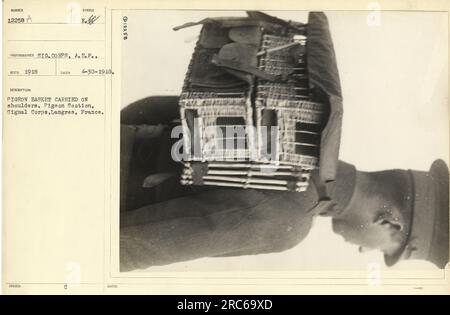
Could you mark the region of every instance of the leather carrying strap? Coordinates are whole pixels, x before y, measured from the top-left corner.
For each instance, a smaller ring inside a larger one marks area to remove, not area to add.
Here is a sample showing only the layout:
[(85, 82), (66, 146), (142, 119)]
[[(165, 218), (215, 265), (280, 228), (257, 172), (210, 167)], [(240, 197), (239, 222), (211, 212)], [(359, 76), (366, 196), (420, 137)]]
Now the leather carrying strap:
[(246, 26), (261, 26), (260, 21), (246, 17), (238, 18), (222, 18), (206, 18), (202, 20), (195, 22), (189, 22), (173, 28), (176, 31), (184, 28), (191, 27), (199, 25), (208, 24), (213, 24), (220, 28), (228, 28)]
[(288, 21), (285, 21), (258, 11), (247, 11), (248, 17), (244, 17), (232, 18), (228, 17), (208, 18), (195, 22), (189, 22), (173, 28), (176, 31), (181, 29), (198, 25), (207, 24), (211, 23), (216, 25), (221, 28), (229, 28), (245, 26), (257, 26), (262, 27), (271, 32), (276, 33), (285, 33), (289, 29), (293, 29), (300, 32), (304, 32), (304, 28), (294, 25)]
[(231, 69), (240, 71), (246, 73), (251, 74), (261, 79), (272, 82), (279, 81), (283, 79), (281, 76), (268, 73), (261, 70), (256, 67), (250, 66), (238, 61), (224, 59), (215, 54), (212, 59), (212, 63), (218, 66)]

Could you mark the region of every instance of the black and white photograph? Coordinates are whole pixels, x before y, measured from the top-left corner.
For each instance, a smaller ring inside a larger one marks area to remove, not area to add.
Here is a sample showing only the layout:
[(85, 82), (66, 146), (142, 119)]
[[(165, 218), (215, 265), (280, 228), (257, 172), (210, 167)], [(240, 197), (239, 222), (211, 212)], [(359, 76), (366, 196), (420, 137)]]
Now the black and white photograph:
[[(4, 0), (2, 4), (2, 82), (2, 205), (0, 211), (0, 295), (156, 295), (145, 303), (171, 311), (260, 310), (282, 312), (282, 308), (297, 309), (302, 295), (441, 295), (450, 293), (449, 216), (450, 143), (449, 66), (450, 2), (443, 0), (345, 0), (213, 1), (201, 0)], [(318, 302), (331, 305), (345, 304), (340, 296), (332, 303)], [(409, 304), (394, 300), (399, 307)]]
[(449, 260), (449, 218), (448, 33), (448, 15), (444, 12), (375, 11), (265, 11), (131, 10), (121, 12), (129, 34), (121, 44), (120, 181), (120, 272), (187, 271), (432, 270), (445, 268)]

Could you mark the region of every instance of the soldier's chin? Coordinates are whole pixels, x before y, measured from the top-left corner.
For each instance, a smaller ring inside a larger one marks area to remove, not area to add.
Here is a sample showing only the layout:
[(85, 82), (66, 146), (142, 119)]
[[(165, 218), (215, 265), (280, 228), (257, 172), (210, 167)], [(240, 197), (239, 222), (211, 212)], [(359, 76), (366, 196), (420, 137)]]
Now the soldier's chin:
[(357, 245), (361, 245), (361, 242), (356, 238), (351, 235), (355, 234), (355, 229), (342, 222), (343, 221), (333, 219), (332, 222), (332, 228), (333, 232), (341, 236), (346, 242), (351, 243)]

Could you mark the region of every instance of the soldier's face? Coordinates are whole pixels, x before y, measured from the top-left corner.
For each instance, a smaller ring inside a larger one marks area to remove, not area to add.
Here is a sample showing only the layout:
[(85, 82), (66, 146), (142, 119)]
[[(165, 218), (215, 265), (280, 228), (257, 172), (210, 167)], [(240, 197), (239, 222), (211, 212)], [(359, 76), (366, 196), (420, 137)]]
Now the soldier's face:
[(362, 246), (359, 249), (377, 249), (382, 251), (386, 254), (393, 254), (403, 243), (406, 239), (405, 223), (400, 206), (396, 201), (389, 198), (382, 194), (360, 194), (360, 200), (352, 203), (342, 214), (337, 217), (333, 218), (333, 231), (343, 236), (346, 241)]

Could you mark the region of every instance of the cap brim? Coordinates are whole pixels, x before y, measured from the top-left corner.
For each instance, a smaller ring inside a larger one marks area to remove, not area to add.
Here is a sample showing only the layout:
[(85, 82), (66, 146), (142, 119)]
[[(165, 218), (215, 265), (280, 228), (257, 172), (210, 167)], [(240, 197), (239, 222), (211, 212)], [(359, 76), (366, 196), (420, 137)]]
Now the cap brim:
[(431, 165), (430, 173), (437, 186), (437, 211), (434, 224), (434, 228), (436, 232), (432, 241), (432, 246), (430, 252), (430, 258), (439, 268), (443, 269), (449, 260), (449, 181), (449, 170), (446, 163), (442, 160), (437, 160)]

